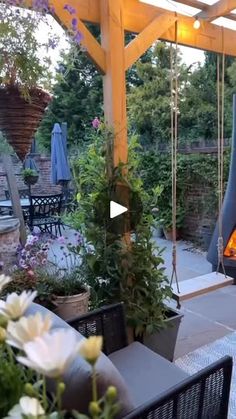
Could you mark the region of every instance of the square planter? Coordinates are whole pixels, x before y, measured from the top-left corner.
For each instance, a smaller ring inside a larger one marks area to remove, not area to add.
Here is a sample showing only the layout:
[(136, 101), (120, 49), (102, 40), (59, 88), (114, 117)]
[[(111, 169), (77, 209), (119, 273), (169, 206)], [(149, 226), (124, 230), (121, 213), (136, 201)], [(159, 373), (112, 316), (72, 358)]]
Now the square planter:
[(174, 358), (174, 355), (177, 338), (180, 323), (184, 315), (177, 310), (168, 307), (167, 317), (164, 321), (165, 327), (154, 333), (150, 335), (144, 335), (143, 340), (143, 344), (155, 352), (172, 362)]

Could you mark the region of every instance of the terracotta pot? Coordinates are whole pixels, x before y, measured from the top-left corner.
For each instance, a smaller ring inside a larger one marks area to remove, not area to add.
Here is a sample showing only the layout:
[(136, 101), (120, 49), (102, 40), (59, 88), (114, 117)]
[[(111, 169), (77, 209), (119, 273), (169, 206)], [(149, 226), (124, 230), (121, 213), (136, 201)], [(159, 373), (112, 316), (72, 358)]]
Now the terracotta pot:
[(5, 87), (0, 87), (0, 129), (5, 134), (8, 141), (20, 159), (23, 161), (26, 155), (30, 150), (33, 137), (39, 125), (44, 113), (44, 111), (51, 99), (49, 94), (38, 88), (31, 89), (29, 93), (30, 97), (29, 100), (23, 99), (17, 86), (7, 86)]
[(76, 295), (68, 296), (55, 296), (52, 301), (56, 308), (54, 311), (59, 317), (66, 321), (73, 318), (74, 317), (84, 314), (88, 312), (88, 306), (90, 294), (89, 290), (88, 290), (84, 292)]
[[(168, 240), (173, 241), (173, 231), (174, 230), (170, 229), (163, 228), (164, 234), (164, 235), (167, 241)], [(179, 235), (180, 235), (178, 228), (176, 231), (176, 239), (179, 239)]]

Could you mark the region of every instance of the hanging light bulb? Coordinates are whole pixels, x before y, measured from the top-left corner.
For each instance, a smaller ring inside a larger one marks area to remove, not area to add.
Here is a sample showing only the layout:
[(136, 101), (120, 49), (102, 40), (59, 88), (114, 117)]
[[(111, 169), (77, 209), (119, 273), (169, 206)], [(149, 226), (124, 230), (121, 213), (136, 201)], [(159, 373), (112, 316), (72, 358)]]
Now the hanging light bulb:
[(193, 28), (197, 30), (200, 28), (201, 24), (198, 18), (197, 16), (193, 24)]

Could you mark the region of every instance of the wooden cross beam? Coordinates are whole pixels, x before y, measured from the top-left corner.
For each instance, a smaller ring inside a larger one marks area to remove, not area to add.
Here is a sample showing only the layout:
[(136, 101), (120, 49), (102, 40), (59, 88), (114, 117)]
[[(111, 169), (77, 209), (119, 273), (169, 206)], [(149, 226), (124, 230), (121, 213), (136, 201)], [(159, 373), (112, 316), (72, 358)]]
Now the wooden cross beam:
[(139, 59), (141, 55), (145, 53), (152, 45), (157, 40), (172, 26), (173, 26), (177, 19), (177, 16), (170, 16), (167, 12), (159, 15), (140, 32), (135, 39), (128, 44), (125, 49), (125, 71), (130, 67)]
[(227, 15), (234, 9), (236, 9), (236, 0), (219, 0), (211, 6), (208, 6), (207, 9), (201, 11), (198, 15), (198, 17), (209, 21), (212, 21), (221, 16)]

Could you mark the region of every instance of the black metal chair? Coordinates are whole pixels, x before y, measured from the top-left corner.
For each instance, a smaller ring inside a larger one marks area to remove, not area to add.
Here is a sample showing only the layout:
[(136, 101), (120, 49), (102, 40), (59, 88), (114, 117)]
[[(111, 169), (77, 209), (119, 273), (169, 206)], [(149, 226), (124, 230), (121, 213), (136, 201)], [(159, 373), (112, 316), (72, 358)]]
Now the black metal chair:
[(60, 219), (62, 204), (62, 194), (55, 194), (57, 195), (38, 196), (34, 195), (29, 197), (30, 202), (29, 213), (29, 221), (28, 223), (31, 230), (35, 227), (37, 227), (44, 233), (48, 233), (53, 236), (61, 235), (61, 219)]
[[(232, 370), (232, 358), (227, 355), (197, 373), (184, 379), (176, 385), (170, 382), (170, 386), (168, 390), (159, 394), (149, 402), (137, 407), (124, 418), (127, 419), (157, 419), (161, 418), (166, 419), (227, 419)], [(123, 306), (122, 304), (115, 304), (94, 311), (69, 321), (70, 325), (86, 337), (93, 335), (102, 335), (104, 340), (103, 352), (109, 355), (117, 351), (120, 353), (127, 345), (126, 325)], [(142, 386), (142, 377), (139, 377), (140, 386)]]
[[(28, 199), (29, 197), (29, 189), (20, 189), (18, 190), (20, 198), (21, 199)], [(5, 191), (5, 196), (7, 200), (11, 199), (9, 190), (5, 190), (4, 193)]]

